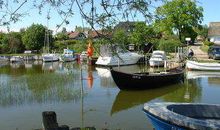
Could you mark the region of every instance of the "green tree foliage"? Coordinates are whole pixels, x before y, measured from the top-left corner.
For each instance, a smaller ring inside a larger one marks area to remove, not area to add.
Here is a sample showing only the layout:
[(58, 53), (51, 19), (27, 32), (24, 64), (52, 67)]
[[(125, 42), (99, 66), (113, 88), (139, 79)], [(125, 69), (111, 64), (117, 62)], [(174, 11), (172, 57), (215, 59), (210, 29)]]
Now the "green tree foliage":
[(198, 36), (202, 36), (200, 37), (204, 40), (208, 38), (208, 26), (206, 25), (201, 25), (195, 28), (196, 33), (197, 31)]
[(143, 22), (137, 22), (139, 23), (135, 24), (135, 26), (134, 30), (129, 37), (129, 41), (134, 44), (138, 46), (140, 46), (146, 43), (150, 42), (154, 41), (153, 40), (156, 36), (156, 34), (153, 29), (152, 26), (148, 26)]
[(165, 39), (163, 38), (159, 40), (159, 44), (158, 49), (163, 50), (166, 52), (175, 52), (175, 48), (181, 45), (181, 42), (177, 39)]
[(128, 38), (126, 32), (122, 29), (119, 29), (115, 30), (115, 31), (113, 35), (112, 39), (115, 44), (123, 45), (127, 45), (128, 43)]
[(63, 40), (67, 40), (69, 38), (67, 33), (60, 32), (55, 35), (55, 40), (61, 40), (59, 41)]
[(20, 33), (18, 32), (13, 32), (6, 34), (2, 39), (2, 49), (3, 53), (19, 53), (24, 51), (24, 45), (22, 43), (22, 38)]
[(157, 8), (156, 13), (158, 15), (158, 19), (156, 21), (157, 27), (159, 27), (159, 30), (163, 32), (168, 32), (171, 34), (175, 32), (177, 32), (180, 40), (184, 40), (182, 38), (182, 35), (184, 35), (185, 31), (189, 31), (191, 30), (186, 30), (184, 29), (189, 29), (197, 26), (202, 22), (203, 18), (203, 13), (202, 15), (203, 9), (203, 8), (197, 6), (195, 1), (189, 0), (174, 0), (170, 1), (165, 1), (165, 4), (160, 7)]
[(45, 27), (43, 25), (39, 24), (32, 24), (31, 26), (26, 29), (25, 33), (22, 38), (22, 40), (24, 44), (27, 49), (35, 50), (39, 50), (44, 46), (45, 32)]

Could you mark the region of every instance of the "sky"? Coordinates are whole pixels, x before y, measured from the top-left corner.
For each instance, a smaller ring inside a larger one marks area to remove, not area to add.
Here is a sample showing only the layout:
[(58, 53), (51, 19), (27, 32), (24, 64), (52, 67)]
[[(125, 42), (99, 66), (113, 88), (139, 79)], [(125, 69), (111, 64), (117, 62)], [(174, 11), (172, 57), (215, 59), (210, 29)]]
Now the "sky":
[[(73, 8), (74, 15), (72, 16), (68, 19), (70, 23), (70, 24), (67, 25), (65, 24), (58, 29), (57, 29), (56, 25), (62, 22), (62, 18), (52, 9), (49, 11), (51, 11), (50, 14), (51, 19), (49, 20), (47, 20), (47, 13), (49, 9), (48, 9), (46, 5), (45, 7), (42, 11), (42, 15), (39, 15), (39, 10), (34, 8), (32, 8), (32, 3), (28, 0), (28, 2), (23, 5), (18, 11), (23, 13), (27, 13), (21, 20), (15, 23), (11, 23), (10, 27), (10, 31), (19, 31), (21, 27), (22, 28), (26, 28), (30, 26), (34, 23), (37, 24), (41, 24), (45, 26), (47, 26), (56, 33), (57, 32), (59, 32), (64, 26), (67, 30), (68, 31), (74, 31), (75, 27), (78, 26), (88, 26), (90, 25), (86, 24), (85, 20), (82, 20), (82, 18), (80, 14), (79, 15), (79, 10), (75, 5)], [(203, 25), (209, 25), (209, 22), (216, 22), (220, 21), (220, 14), (219, 16), (220, 10), (220, 0), (197, 0), (198, 2), (198, 4), (196, 5), (203, 7), (204, 12), (203, 13), (204, 17), (203, 18)], [(9, 10), (13, 11), (18, 5), (11, 4), (11, 7), (10, 5)], [(0, 31), (4, 31), (5, 32), (7, 31), (7, 27), (1, 26), (0, 27)], [(0, 9), (0, 16), (2, 16), (1, 11)]]

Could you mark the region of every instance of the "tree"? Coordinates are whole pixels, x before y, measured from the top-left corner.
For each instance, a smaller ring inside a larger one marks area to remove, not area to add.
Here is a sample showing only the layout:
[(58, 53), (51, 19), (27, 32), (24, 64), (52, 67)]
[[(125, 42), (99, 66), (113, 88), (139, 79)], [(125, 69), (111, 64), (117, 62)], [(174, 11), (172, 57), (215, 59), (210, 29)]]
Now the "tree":
[(171, 34), (177, 32), (178, 35), (180, 40), (183, 41), (185, 40), (181, 37), (183, 36), (186, 30), (184, 29), (189, 29), (197, 26), (202, 22), (203, 18), (203, 13), (202, 15), (203, 9), (203, 8), (197, 6), (195, 1), (189, 0), (173, 0), (171, 1), (166, 1), (165, 4), (160, 7), (157, 8), (156, 13), (158, 16), (157, 20), (156, 21), (159, 26), (161, 31), (165, 31), (170, 33)]
[(60, 32), (55, 35), (55, 40), (59, 40), (59, 41), (63, 40), (67, 40), (68, 38), (68, 34), (66, 33)]
[(35, 50), (39, 50), (44, 46), (45, 32), (45, 27), (43, 25), (37, 24), (32, 24), (31, 26), (27, 28), (25, 33), (22, 38), (22, 40), (27, 50), (28, 49)]
[(204, 41), (207, 37), (208, 39), (208, 26), (206, 25), (201, 25), (195, 28), (196, 33), (197, 31), (198, 36), (200, 36)]
[(10, 32), (12, 33), (8, 33), (7, 36), (6, 34), (2, 40), (3, 48), (5, 54), (5, 52), (12, 53), (16, 53), (23, 52), (24, 50), (24, 44), (23, 46), (22, 41), (21, 34), (18, 32)]
[[(151, 5), (160, 0), (103, 0), (99, 1), (91, 0), (44, 0), (40, 1), (34, 0), (28, 0), (30, 1), (24, 0), (23, 1), (15, 0), (11, 1), (7, 0), (6, 1), (0, 0), (0, 8), (7, 11), (2, 11), (0, 17), (0, 26), (8, 26), (12, 23), (22, 20), (23, 17), (27, 16), (28, 12), (21, 10), (27, 5), (34, 5), (29, 9), (39, 9), (39, 14), (52, 13), (57, 13), (63, 20), (56, 24), (59, 29), (64, 24), (69, 24), (69, 20), (74, 14), (75, 7), (79, 9), (78, 15), (79, 13), (86, 23), (90, 25), (93, 30), (96, 26), (103, 29), (115, 25), (116, 21), (120, 21), (132, 19), (138, 19), (141, 15), (147, 22), (152, 20), (151, 8), (155, 8)], [(50, 11), (47, 10), (50, 9)]]
[(135, 26), (134, 31), (130, 34), (129, 39), (130, 42), (136, 44), (138, 46), (144, 45), (145, 43), (150, 42), (151, 42), (152, 39), (156, 37), (156, 34), (151, 26), (147, 26), (144, 22), (139, 22), (135, 24)]
[(119, 44), (123, 46), (127, 44), (128, 44), (128, 39), (126, 34), (124, 30), (122, 29), (119, 29), (115, 30), (115, 31), (113, 35), (112, 39), (114, 43)]

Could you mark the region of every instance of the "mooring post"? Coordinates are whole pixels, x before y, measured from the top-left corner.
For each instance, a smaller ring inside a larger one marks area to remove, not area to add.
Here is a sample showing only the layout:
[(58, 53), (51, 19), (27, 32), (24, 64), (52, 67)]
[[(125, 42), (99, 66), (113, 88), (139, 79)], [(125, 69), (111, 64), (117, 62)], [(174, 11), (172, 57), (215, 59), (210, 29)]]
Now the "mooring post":
[(56, 114), (54, 111), (45, 111), (42, 113), (43, 119), (43, 126), (45, 130), (58, 130), (59, 127), (58, 126)]

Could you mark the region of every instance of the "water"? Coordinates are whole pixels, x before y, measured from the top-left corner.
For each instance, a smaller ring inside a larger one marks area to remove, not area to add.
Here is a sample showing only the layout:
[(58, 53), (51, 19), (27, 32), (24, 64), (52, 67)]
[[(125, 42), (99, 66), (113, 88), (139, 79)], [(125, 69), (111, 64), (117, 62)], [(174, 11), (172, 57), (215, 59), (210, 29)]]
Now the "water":
[[(42, 111), (54, 111), (56, 112), (59, 125), (67, 125), (71, 128), (76, 127), (94, 127), (98, 130), (102, 129), (119, 130), (142, 130), (146, 129), (152, 130), (153, 127), (142, 110), (145, 102), (190, 102), (215, 103), (219, 104), (220, 94), (220, 82), (218, 73), (211, 74), (191, 72), (186, 72), (186, 78), (185, 82), (156, 89), (140, 91), (120, 91), (115, 84), (111, 77), (109, 70), (105, 68), (88, 66), (84, 64), (79, 64), (74, 62), (68, 63), (58, 63), (60, 62), (49, 63), (33, 62), (35, 63), (19, 64), (1, 64), (0, 71), (0, 129), (5, 130), (25, 130), (38, 129), (42, 128)], [(131, 66), (121, 67), (121, 70), (133, 72), (148, 70), (145, 66), (136, 66)], [(207, 74), (211, 77), (206, 77)]]

